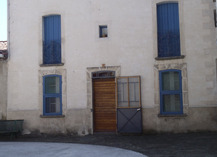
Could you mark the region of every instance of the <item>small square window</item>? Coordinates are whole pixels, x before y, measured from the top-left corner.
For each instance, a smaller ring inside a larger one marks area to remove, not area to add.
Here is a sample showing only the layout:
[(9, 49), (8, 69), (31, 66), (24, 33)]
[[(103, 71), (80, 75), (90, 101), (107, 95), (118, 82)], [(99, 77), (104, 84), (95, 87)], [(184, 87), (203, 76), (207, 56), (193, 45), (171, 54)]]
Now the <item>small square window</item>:
[(99, 26), (99, 36), (100, 38), (104, 38), (108, 37), (108, 29), (107, 25), (102, 25), (104, 26)]

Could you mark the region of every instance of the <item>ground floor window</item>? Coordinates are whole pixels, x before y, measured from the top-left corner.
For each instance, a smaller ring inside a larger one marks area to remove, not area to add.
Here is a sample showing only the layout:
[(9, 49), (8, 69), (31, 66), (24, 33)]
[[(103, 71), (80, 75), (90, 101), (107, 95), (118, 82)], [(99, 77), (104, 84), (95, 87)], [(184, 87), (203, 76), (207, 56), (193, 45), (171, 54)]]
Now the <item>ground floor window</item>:
[(181, 70), (177, 70), (172, 69), (168, 70), (164, 70), (159, 72), (160, 88), (160, 114), (183, 114), (183, 110), (182, 93), (182, 83), (181, 74)]
[(117, 94), (118, 101), (117, 99), (118, 108), (126, 108), (141, 107), (141, 101), (140, 84), (140, 77), (138, 76), (132, 76), (130, 77), (121, 77), (117, 78)]
[(59, 75), (48, 75), (43, 77), (43, 114), (46, 115), (62, 115), (62, 87), (61, 83), (62, 81), (62, 77)]

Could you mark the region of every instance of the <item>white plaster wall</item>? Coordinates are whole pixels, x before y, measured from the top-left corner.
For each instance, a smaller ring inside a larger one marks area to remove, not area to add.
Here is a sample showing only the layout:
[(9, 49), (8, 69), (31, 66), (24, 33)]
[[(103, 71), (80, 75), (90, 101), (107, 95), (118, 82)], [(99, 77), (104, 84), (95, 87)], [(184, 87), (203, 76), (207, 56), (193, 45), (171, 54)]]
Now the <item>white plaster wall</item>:
[(215, 41), (215, 29), (211, 17), (213, 17), (213, 1), (202, 0), (198, 5), (197, 0), (192, 0), (190, 1), (185, 1), (185, 5), (183, 13), (185, 18), (184, 20), (185, 40), (184, 40), (186, 48), (186, 61), (188, 65), (188, 76), (189, 98), (189, 106), (192, 107), (200, 106), (203, 107), (217, 105), (216, 92), (216, 71), (215, 60), (217, 57), (217, 51)]
[[(42, 91), (42, 86), (39, 76), (39, 71), (56, 69), (65, 71), (66, 96), (64, 102), (65, 110), (78, 109), (87, 109), (87, 86), (86, 71), (87, 67), (101, 67), (102, 63), (108, 66), (121, 66), (121, 76), (126, 76), (141, 75), (142, 86), (141, 90), (142, 94), (142, 102), (143, 108), (159, 108), (159, 100), (156, 101), (159, 89), (158, 84), (158, 77), (154, 72), (154, 65), (186, 64), (187, 68), (187, 80), (186, 105), (190, 107), (217, 107), (217, 101), (216, 96), (217, 92), (216, 81), (216, 66), (217, 50), (215, 42), (215, 28), (210, 21), (213, 20), (213, 10), (210, 10), (212, 2), (211, 0), (177, 0), (180, 5), (180, 25), (182, 54), (186, 56), (184, 59), (164, 61), (156, 61), (155, 58), (157, 53), (156, 22), (156, 3), (164, 1), (161, 0), (79, 0), (19, 0), (9, 0), (9, 40), (10, 56), (8, 62), (8, 111), (12, 115), (7, 118), (16, 117), (14, 111), (35, 111), (38, 116), (41, 114), (42, 99), (41, 95)], [(63, 66), (59, 67), (41, 67), (42, 61), (42, 16), (51, 14), (61, 14), (62, 58)], [(100, 39), (98, 36), (98, 25), (108, 25), (108, 38)]]
[[(38, 109), (38, 93), (38, 69), (47, 69), (38, 65), (42, 63), (42, 16), (50, 14), (61, 14), (62, 30), (62, 51), (63, 55), (62, 60), (65, 64), (62, 68), (67, 69), (67, 108), (86, 108), (86, 68), (100, 66), (105, 63), (108, 66), (121, 66), (122, 72), (122, 76), (135, 75), (142, 75), (142, 93), (146, 93), (143, 97), (143, 106), (153, 104), (153, 67), (148, 65), (153, 65), (153, 60), (152, 45), (153, 36), (152, 35), (152, 14), (151, 1), (146, 1), (138, 0), (134, 2), (123, 0), (113, 3), (108, 0), (98, 0), (70, 1), (66, 0), (62, 1), (47, 1), (39, 0), (30, 2), (25, 0), (18, 1), (10, 0), (10, 45), (9, 76), (9, 100), (8, 110), (33, 110)], [(98, 34), (98, 25), (107, 23), (109, 31), (109, 37), (106, 39), (99, 39)]]

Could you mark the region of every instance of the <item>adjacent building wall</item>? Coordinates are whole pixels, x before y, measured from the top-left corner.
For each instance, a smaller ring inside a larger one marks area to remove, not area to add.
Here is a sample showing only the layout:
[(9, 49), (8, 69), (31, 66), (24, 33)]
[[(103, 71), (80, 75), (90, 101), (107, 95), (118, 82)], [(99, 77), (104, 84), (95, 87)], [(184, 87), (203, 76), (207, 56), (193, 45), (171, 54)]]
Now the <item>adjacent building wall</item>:
[(7, 62), (5, 61), (0, 61), (0, 120), (2, 119), (6, 119), (7, 103)]
[[(160, 0), (118, 0), (114, 1), (108, 0), (45, 0), (33, 0), (29, 1), (25, 0), (9, 0), (9, 19), (10, 57), (8, 61), (8, 107), (7, 111), (8, 119), (25, 119), (24, 125), (25, 131), (31, 132), (50, 133), (55, 133), (88, 134), (93, 132), (92, 99), (92, 89), (91, 72), (102, 70), (114, 70), (118, 76), (128, 76), (141, 75), (142, 108), (143, 112), (143, 128), (144, 132), (182, 132), (203, 130), (217, 131), (217, 103), (216, 68), (217, 50), (215, 36), (215, 29), (213, 25), (213, 4), (212, 0), (176, 0), (179, 2), (180, 22), (181, 44), (181, 52), (185, 57), (181, 59), (171, 60), (156, 60), (157, 54), (157, 41), (156, 4), (164, 1)], [(159, 98), (159, 70), (166, 69), (178, 69), (182, 71), (183, 96), (184, 115), (176, 117), (163, 117), (159, 116), (160, 105)], [(42, 62), (42, 17), (51, 14), (61, 14), (62, 52), (62, 58), (63, 66), (41, 66)], [(62, 85), (63, 89), (63, 117), (59, 118), (48, 118), (42, 117), (43, 96), (42, 87), (42, 77), (48, 74), (57, 74), (62, 75), (63, 79)], [(98, 29), (99, 25), (108, 25), (108, 38), (102, 39), (98, 37)], [(104, 67), (100, 66), (103, 64), (107, 65)]]
[(8, 70), (7, 66), (7, 62), (6, 60), (8, 55), (7, 54), (7, 41), (0, 41), (0, 55), (1, 53), (0, 62), (0, 120), (5, 119), (6, 119), (7, 109), (7, 74)]

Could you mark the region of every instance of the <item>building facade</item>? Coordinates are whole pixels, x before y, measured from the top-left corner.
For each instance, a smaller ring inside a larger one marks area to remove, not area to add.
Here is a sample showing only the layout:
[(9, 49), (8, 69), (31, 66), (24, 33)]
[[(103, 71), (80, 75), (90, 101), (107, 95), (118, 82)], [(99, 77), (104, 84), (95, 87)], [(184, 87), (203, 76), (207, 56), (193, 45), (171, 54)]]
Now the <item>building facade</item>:
[(216, 30), (213, 24), (215, 3), (211, 0), (125, 0), (72, 0), (30, 0), (8, 0), (8, 48), (9, 54), (7, 62), (7, 101), (6, 119), (24, 119), (24, 128), (26, 133), (38, 132), (43, 133), (58, 133), (83, 135), (98, 132), (134, 132), (138, 133), (145, 132), (177, 132), (200, 131), (217, 131), (217, 89), (216, 74), (217, 60)]

